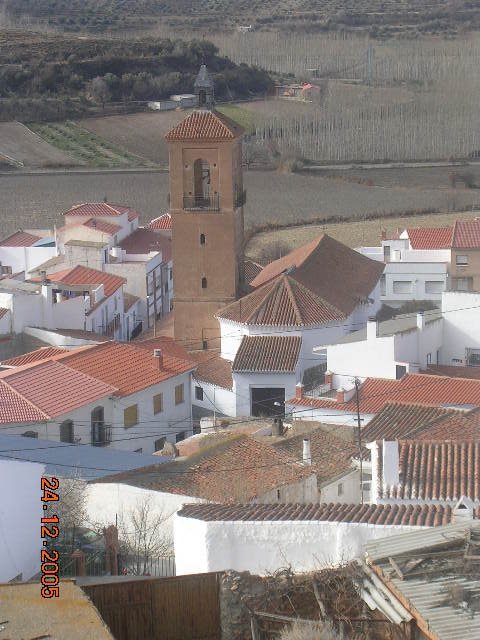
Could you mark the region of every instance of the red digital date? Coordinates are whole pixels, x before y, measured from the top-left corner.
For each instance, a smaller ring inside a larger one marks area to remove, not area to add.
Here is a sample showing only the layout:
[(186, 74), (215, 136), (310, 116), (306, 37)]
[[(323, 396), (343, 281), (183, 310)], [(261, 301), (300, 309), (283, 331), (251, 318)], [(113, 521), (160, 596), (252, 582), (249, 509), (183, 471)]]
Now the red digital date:
[[(48, 550), (44, 549), (41, 552), (41, 582), (42, 586), (41, 591), (41, 597), (46, 598), (59, 597), (59, 554), (57, 550), (53, 549)], [(56, 477), (49, 478), (41, 478), (41, 489), (43, 493), (41, 500), (44, 503), (59, 500), (59, 496), (56, 492), (59, 488), (59, 481)], [(46, 539), (51, 538), (57, 538), (59, 534), (59, 527), (55, 525), (59, 523), (59, 517), (55, 514), (50, 516), (41, 518), (41, 537)], [(43, 544), (47, 545), (47, 540), (44, 540)], [(46, 510), (48, 506), (44, 505), (43, 509)]]

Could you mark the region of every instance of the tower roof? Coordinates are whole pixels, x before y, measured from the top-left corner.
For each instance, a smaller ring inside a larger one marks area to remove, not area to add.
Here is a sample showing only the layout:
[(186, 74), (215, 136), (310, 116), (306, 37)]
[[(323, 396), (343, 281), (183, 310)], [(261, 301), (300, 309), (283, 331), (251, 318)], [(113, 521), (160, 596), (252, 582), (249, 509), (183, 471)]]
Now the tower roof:
[(207, 69), (206, 65), (202, 64), (200, 68), (199, 72), (194, 83), (194, 89), (200, 88), (204, 88), (213, 89), (213, 81), (210, 76)]
[(197, 110), (189, 114), (186, 118), (167, 133), (165, 137), (167, 141), (183, 140), (186, 141), (217, 141), (232, 140), (242, 135), (244, 131), (243, 128), (232, 120), (216, 111), (204, 110)]

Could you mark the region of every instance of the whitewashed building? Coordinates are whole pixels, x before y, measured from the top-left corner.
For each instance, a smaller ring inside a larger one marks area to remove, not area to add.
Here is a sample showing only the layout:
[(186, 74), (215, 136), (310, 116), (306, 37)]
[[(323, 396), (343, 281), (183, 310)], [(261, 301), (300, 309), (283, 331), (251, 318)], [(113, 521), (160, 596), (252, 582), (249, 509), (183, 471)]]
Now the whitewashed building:
[(57, 249), (55, 245), (55, 239), (49, 231), (45, 230), (35, 230), (31, 231), (18, 231), (0, 240), (0, 276), (7, 276), (15, 274), (27, 272), (37, 267), (42, 263), (52, 258), (57, 255)]

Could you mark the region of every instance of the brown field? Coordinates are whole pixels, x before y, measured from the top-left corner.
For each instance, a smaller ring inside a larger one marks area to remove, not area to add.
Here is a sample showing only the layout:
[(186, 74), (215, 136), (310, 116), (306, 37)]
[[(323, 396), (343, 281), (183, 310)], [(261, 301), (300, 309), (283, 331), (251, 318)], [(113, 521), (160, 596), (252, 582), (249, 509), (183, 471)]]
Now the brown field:
[(186, 112), (182, 110), (175, 111), (140, 113), (122, 116), (114, 116), (84, 119), (79, 122), (80, 125), (93, 133), (110, 142), (125, 148), (130, 152), (148, 159), (164, 167), (168, 167), (168, 151), (164, 136), (168, 131), (185, 117)]
[(383, 219), (344, 222), (339, 224), (309, 225), (276, 230), (255, 235), (250, 241), (246, 249), (246, 254), (261, 261), (263, 252), (268, 248), (278, 244), (287, 251), (307, 243), (315, 236), (325, 233), (353, 248), (361, 246), (379, 246), (382, 229), (389, 234), (393, 233), (398, 229), (413, 226), (417, 227), (448, 226), (458, 219), (468, 219), (479, 215), (479, 212), (461, 212), (398, 217)]
[[(437, 178), (431, 184), (429, 174), (439, 175), (436, 169), (417, 169), (417, 181), (425, 186), (373, 186), (330, 179), (313, 174), (299, 174), (283, 175), (268, 171), (245, 171), (244, 179), (248, 194), (245, 210), (245, 226), (250, 229), (256, 225), (271, 224), (283, 225), (297, 223), (301, 224), (320, 217), (339, 216), (347, 218), (361, 218), (366, 215), (434, 208), (443, 211), (472, 207), (472, 203), (480, 203), (480, 191), (461, 188), (450, 190), (438, 185)], [(86, 173), (24, 175), (19, 171), (0, 175), (0, 222), (5, 232), (18, 228), (43, 227), (61, 222), (60, 214), (75, 203), (103, 200), (105, 196), (108, 201), (129, 204), (138, 209), (144, 222), (157, 215), (168, 206), (167, 201), (169, 175), (165, 172), (114, 172), (90, 171)], [(407, 183), (412, 170), (394, 169), (371, 170), (384, 179), (395, 174), (397, 182)]]
[(2, 122), (0, 125), (0, 154), (5, 154), (14, 159), (23, 162), (25, 167), (32, 168), (59, 167), (71, 167), (82, 163), (74, 159), (46, 142), (18, 122)]

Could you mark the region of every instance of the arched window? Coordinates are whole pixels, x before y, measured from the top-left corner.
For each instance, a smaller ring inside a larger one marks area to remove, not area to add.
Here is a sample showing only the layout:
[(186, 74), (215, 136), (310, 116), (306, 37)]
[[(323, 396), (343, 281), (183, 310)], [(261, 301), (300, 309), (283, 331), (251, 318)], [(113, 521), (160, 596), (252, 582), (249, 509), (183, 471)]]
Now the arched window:
[(60, 424), (60, 442), (73, 443), (74, 441), (74, 424), (72, 420), (66, 420)]
[(197, 159), (194, 163), (194, 192), (195, 202), (197, 206), (205, 206), (210, 196), (210, 186), (211, 182), (210, 173), (210, 165), (205, 159)]
[(207, 287), (207, 279), (206, 277), (202, 277), (201, 283), (202, 289), (206, 289)]
[(203, 234), (200, 234), (200, 245), (202, 245), (202, 246), (206, 244), (206, 239), (205, 234), (201, 233)]

